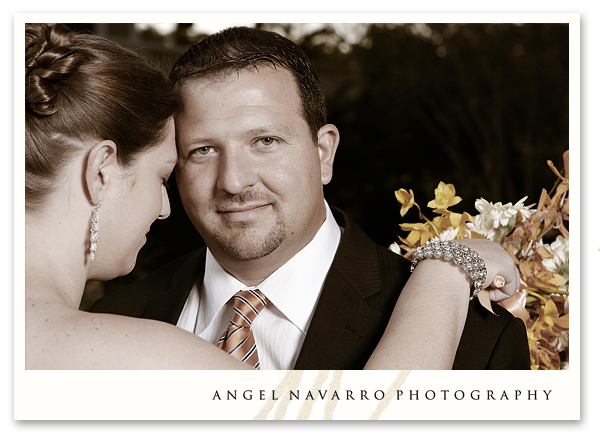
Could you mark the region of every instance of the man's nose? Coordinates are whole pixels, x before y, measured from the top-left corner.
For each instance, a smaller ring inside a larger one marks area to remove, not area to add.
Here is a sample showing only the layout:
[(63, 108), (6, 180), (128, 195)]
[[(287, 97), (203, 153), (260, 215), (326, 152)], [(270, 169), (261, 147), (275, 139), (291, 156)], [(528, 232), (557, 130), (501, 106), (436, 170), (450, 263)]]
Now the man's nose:
[(243, 148), (235, 149), (231, 148), (222, 155), (220, 165), (218, 171), (217, 185), (219, 189), (231, 194), (238, 194), (242, 192), (246, 189), (253, 186), (257, 183), (258, 176), (254, 162), (250, 156), (249, 152), (245, 152)]

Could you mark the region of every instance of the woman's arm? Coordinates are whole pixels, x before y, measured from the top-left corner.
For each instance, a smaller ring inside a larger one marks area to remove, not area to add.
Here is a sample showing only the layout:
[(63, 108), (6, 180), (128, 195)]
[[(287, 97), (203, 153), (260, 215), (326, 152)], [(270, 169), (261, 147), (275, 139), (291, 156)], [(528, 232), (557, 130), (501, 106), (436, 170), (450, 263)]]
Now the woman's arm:
[[(414, 270), (399, 297), (385, 332), (364, 369), (421, 370), (451, 370), (456, 351), (463, 331), (468, 309), (470, 290), (472, 281), (463, 269), (454, 263), (441, 259), (425, 259), (420, 262)], [(477, 251), (486, 264), (487, 274), (484, 288), (489, 287), (493, 279), (499, 274), (505, 278), (506, 284), (500, 289), (489, 290), (492, 300), (502, 300), (513, 295), (517, 288), (519, 280), (519, 273), (511, 258), (500, 245), (486, 240), (463, 240), (462, 242)]]

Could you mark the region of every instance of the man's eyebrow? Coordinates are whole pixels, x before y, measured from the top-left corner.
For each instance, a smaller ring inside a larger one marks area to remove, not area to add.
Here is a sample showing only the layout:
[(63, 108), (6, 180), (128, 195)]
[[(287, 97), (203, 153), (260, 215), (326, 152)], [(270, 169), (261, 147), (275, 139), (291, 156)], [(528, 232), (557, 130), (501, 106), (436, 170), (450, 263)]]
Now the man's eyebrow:
[(267, 124), (262, 126), (250, 129), (245, 133), (252, 136), (258, 136), (268, 134), (274, 134), (291, 135), (291, 131), (287, 127), (279, 125)]
[(187, 146), (202, 144), (202, 145), (209, 144), (213, 141), (212, 140), (206, 137), (194, 137), (192, 138), (186, 139), (182, 139), (176, 142), (177, 147), (189, 147)]

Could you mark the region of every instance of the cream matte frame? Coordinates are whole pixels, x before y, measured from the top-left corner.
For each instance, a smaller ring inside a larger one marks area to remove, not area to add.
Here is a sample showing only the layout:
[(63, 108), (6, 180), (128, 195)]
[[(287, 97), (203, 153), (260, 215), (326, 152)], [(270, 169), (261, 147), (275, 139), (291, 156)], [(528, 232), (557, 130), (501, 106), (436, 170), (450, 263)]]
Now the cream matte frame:
[[(580, 419), (580, 301), (581, 293), (580, 258), (580, 83), (580, 16), (576, 13), (546, 13), (420, 14), (411, 13), (377, 14), (360, 13), (312, 14), (176, 14), (82, 14), (14, 14), (15, 159), (14, 352), (14, 418), (18, 420), (209, 420), (296, 419), (319, 420), (576, 420)], [(375, 372), (353, 371), (264, 371), (258, 372), (196, 371), (34, 371), (24, 369), (24, 116), (22, 63), (24, 24), (28, 22), (163, 23), (189, 22), (244, 23), (257, 21), (264, 22), (328, 23), (389, 22), (417, 23), (428, 22), (486, 22), (569, 23), (570, 207), (571, 214), (570, 229), (570, 369), (565, 371), (385, 371)]]

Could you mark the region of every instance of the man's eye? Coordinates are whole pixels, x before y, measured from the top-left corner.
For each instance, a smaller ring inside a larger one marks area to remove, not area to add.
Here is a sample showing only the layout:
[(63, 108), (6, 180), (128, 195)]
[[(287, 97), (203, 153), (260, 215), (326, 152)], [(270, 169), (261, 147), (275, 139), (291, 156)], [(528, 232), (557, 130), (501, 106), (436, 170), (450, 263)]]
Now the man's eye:
[(264, 138), (260, 139), (260, 142), (264, 145), (268, 146), (273, 144), (274, 143), (274, 139), (269, 137)]
[(197, 148), (192, 151), (192, 154), (206, 155), (207, 154), (210, 152), (211, 148), (210, 146), (205, 146), (203, 147)]

